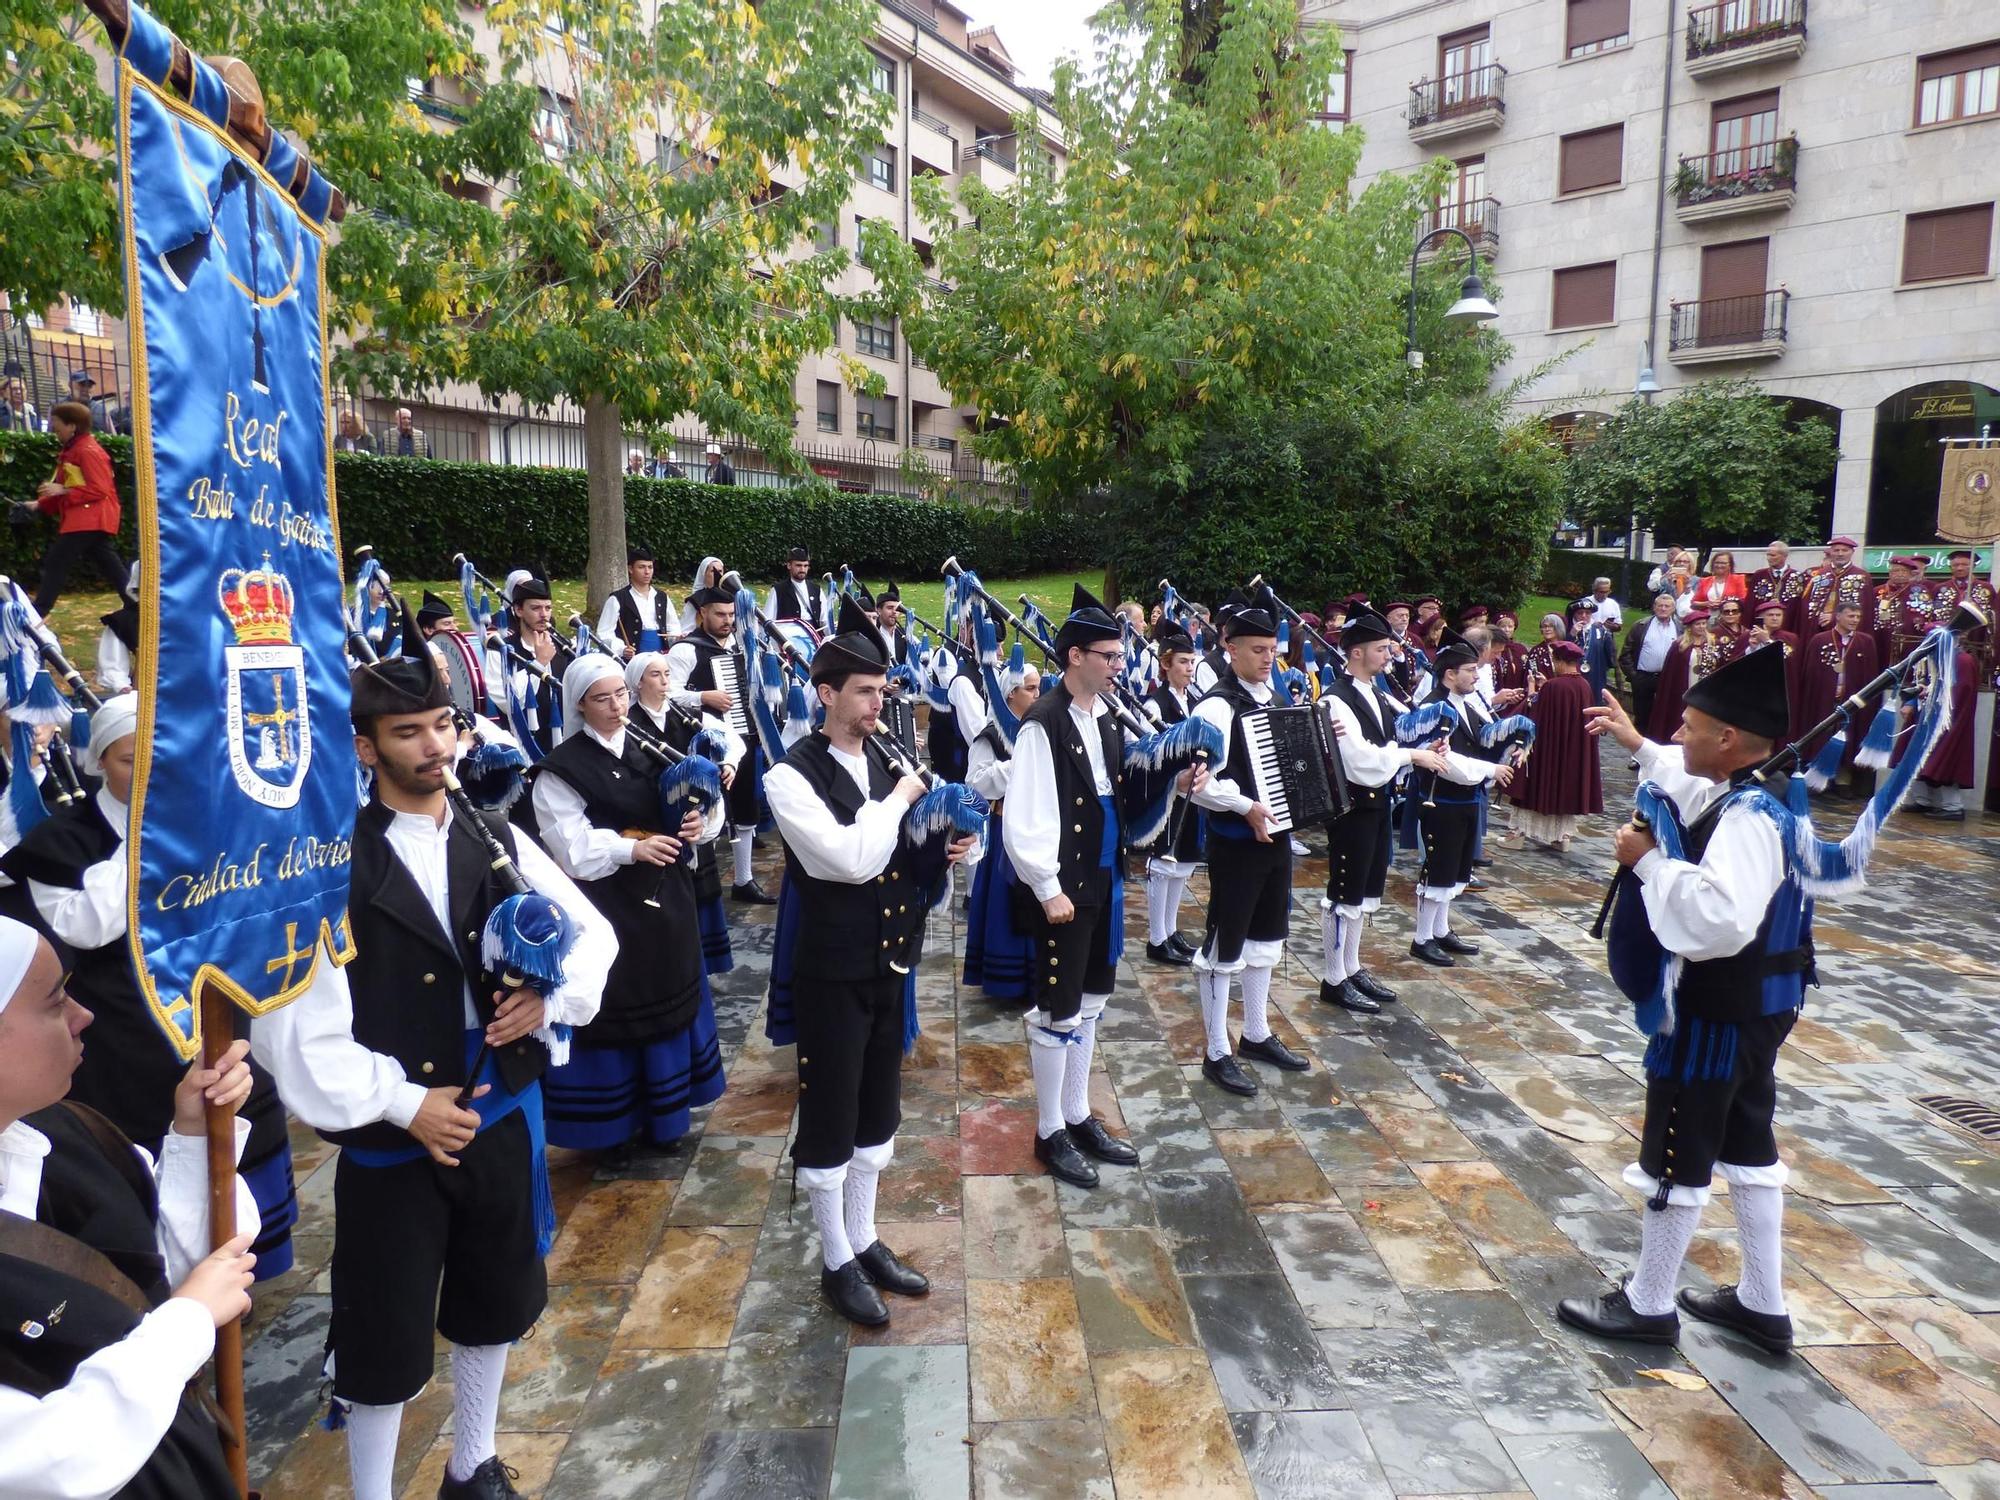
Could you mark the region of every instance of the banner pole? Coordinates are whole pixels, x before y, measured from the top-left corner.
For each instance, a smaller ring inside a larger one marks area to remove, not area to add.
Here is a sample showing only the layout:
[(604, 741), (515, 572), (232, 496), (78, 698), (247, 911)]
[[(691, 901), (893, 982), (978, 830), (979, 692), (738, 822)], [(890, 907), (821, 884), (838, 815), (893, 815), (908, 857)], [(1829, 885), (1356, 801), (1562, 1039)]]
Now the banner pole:
[[(249, 1499), (243, 1356), (243, 1320), (237, 1319), (217, 1330), (214, 1357), (216, 1396), (225, 1420), (221, 1434), (225, 1455), (240, 1496)], [(211, 1251), (220, 1247), (236, 1236), (236, 1193), (235, 1112), (205, 1103)], [(214, 1068), (235, 1039), (235, 1009), (216, 985), (203, 983), (199, 993), (202, 1067)]]

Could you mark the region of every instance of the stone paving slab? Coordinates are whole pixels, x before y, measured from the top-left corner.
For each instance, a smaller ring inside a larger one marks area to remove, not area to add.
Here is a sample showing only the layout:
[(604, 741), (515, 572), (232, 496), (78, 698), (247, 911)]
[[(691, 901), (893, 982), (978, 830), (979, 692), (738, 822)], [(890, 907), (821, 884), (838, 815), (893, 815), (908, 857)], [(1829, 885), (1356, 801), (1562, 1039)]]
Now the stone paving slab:
[[(893, 1300), (888, 1330), (853, 1330), (822, 1306), (811, 1214), (792, 1198), (788, 1150), (797, 1101), (794, 1055), (761, 1035), (772, 913), (731, 906), (738, 968), (714, 984), (730, 1087), (678, 1148), (605, 1172), (587, 1155), (551, 1153), (561, 1231), (550, 1261), (551, 1311), (511, 1359), (498, 1443), (523, 1495), (573, 1500), (894, 1500), (1141, 1500), (1180, 1496), (1653, 1500), (2000, 1500), (2000, 1148), (1938, 1122), (1909, 1098), (1933, 1088), (1991, 1098), (2000, 1087), (1993, 995), (2000, 994), (2000, 822), (1975, 818), (1954, 829), (1902, 816), (1884, 837), (1871, 890), (1819, 908), (1822, 979), (1781, 1057), (1780, 1140), (1794, 1171), (1786, 1214), (1787, 1287), (1801, 1347), (1779, 1361), (1714, 1328), (1687, 1324), (1678, 1349), (1591, 1342), (1554, 1320), (1558, 1297), (1595, 1292), (1631, 1265), (1640, 1225), (1637, 1195), (1623, 1184), (1642, 1105), (1641, 1043), (1586, 931), (1609, 867), (1609, 819), (1589, 819), (1563, 859), (1505, 848), (1453, 921), (1483, 952), (1449, 971), (1409, 960), (1411, 856), (1401, 854), (1365, 953), (1403, 1002), (1368, 1018), (1318, 1006), (1320, 855), (1298, 862), (1291, 951), (1273, 986), (1273, 1026), (1315, 1065), (1303, 1076), (1252, 1068), (1264, 1088), (1249, 1102), (1221, 1095), (1199, 1075), (1202, 1033), (1190, 974), (1145, 961), (1141, 886), (1127, 887), (1127, 954), (1102, 1031), (1091, 1106), (1140, 1145), (1144, 1161), (1086, 1192), (1052, 1182), (1031, 1156), (1034, 1122), (1019, 1013), (956, 984), (945, 944), (965, 926), (934, 915), (918, 988), (924, 1035), (905, 1066), (904, 1128), (877, 1213), (883, 1237), (934, 1281), (930, 1298)], [(298, 1129), (299, 1265), (258, 1292), (248, 1351), (252, 1477), (282, 1500), (345, 1496), (343, 1439), (320, 1428), (335, 1152)], [(396, 1488), (429, 1500), (448, 1454), (452, 1392), (442, 1343), (436, 1379), (407, 1411)], [(1737, 1278), (1735, 1222), (1720, 1192), (1691, 1250), (1684, 1283), (1702, 1288)], [(1607, 803), (1629, 805), (1630, 775), (1617, 755), (1606, 761)], [(1181, 925), (1195, 931), (1207, 882), (1197, 877)], [(776, 886), (775, 848), (764, 848), (758, 878)]]

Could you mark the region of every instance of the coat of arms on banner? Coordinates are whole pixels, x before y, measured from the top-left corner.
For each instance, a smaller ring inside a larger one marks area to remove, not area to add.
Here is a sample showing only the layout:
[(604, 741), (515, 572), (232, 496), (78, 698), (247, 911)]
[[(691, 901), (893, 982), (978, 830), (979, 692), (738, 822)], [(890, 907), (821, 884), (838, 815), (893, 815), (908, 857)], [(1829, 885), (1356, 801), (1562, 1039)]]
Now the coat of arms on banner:
[(2000, 536), (2000, 446), (1979, 445), (1949, 446), (1943, 456), (1937, 534), (1945, 540), (1972, 544), (1988, 542)]
[(294, 596), (290, 581), (270, 568), (268, 554), (262, 568), (226, 570), (218, 581), (218, 600), (234, 631), (237, 643), (225, 648), (227, 741), (231, 770), (238, 789), (264, 807), (283, 809), (297, 805), (313, 755), (304, 649), (292, 639)]

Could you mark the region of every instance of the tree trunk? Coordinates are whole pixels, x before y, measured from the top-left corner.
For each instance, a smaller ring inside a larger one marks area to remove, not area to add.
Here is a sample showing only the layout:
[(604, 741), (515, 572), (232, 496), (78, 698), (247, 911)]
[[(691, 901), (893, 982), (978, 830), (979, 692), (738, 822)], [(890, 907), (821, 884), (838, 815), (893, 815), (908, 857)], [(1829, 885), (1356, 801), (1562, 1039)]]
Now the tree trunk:
[(588, 494), (589, 541), (586, 577), (587, 603), (586, 618), (594, 622), (607, 596), (626, 581), (625, 561), (627, 540), (624, 493), (624, 448), (621, 411), (615, 404), (593, 396), (584, 401), (584, 447)]

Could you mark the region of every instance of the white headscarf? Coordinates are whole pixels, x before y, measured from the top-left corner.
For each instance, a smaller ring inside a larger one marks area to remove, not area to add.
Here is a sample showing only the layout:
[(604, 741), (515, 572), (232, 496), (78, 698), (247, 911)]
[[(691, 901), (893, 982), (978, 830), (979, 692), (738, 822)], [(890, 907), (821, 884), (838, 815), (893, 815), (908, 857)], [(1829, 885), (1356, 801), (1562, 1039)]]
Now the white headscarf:
[(566, 735), (580, 732), (586, 723), (581, 706), (584, 696), (596, 684), (608, 677), (623, 680), (620, 664), (609, 656), (598, 652), (590, 652), (572, 661), (564, 673), (562, 681), (563, 703), (563, 719)]
[(100, 758), (105, 751), (122, 739), (136, 734), (138, 726), (139, 702), (137, 693), (125, 693), (112, 698), (92, 716), (90, 736), (83, 768), (92, 775), (100, 774)]
[(20, 986), (36, 954), (40, 937), (34, 928), (10, 918), (0, 917), (0, 1011), (4, 1011)]
[(661, 652), (638, 652), (625, 666), (623, 675), (634, 704), (640, 701), (640, 686), (643, 676), (653, 663), (658, 662), (664, 666), (668, 659)]

